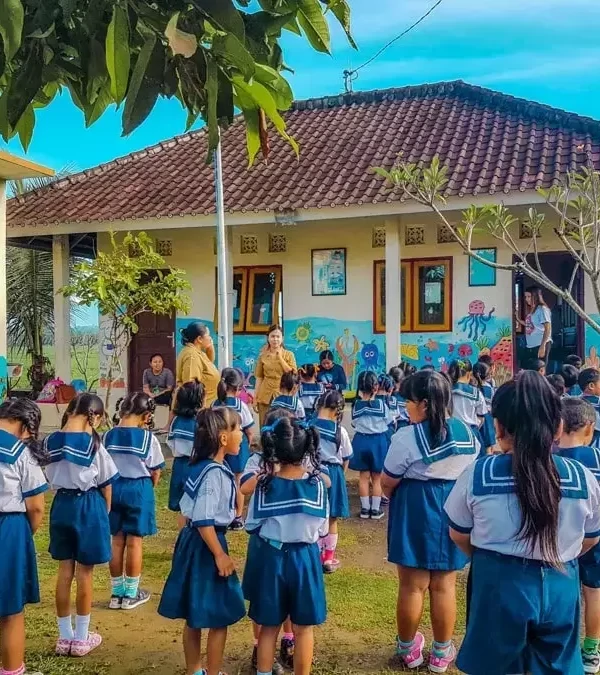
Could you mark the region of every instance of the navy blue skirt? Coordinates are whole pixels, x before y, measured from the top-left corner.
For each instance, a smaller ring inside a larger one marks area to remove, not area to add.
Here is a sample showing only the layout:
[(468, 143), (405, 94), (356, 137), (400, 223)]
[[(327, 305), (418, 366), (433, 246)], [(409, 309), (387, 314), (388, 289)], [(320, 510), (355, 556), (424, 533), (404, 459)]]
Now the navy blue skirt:
[[(227, 577), (220, 577), (213, 556), (196, 528), (186, 526), (180, 533), (176, 543), (171, 570), (164, 587), (158, 611), (161, 616), (172, 619), (184, 619), (189, 627), (194, 629), (223, 628), (235, 624), (246, 615), (242, 591), (237, 573)], [(224, 532), (217, 530), (217, 535), (224, 552), (229, 553)]]
[(484, 417), (483, 424), (479, 430), (481, 439), (483, 444), (483, 451), (488, 448), (494, 446), (496, 443), (496, 437), (494, 423), (492, 415), (488, 412)]
[(436, 480), (423, 481), (408, 479), (402, 479), (391, 500), (389, 510), (388, 535), (388, 561), (405, 567), (437, 571), (451, 571), (464, 569), (468, 559), (452, 541), (449, 534), (449, 522), (443, 507), (456, 481)]
[(151, 478), (147, 477), (138, 479), (120, 478), (113, 484), (113, 489), (111, 509), (109, 516), (110, 529), (113, 536), (119, 533), (141, 537), (153, 535), (157, 533), (155, 510), (155, 495)]
[(348, 518), (350, 515), (349, 503), (345, 473), (342, 465), (330, 463), (327, 464), (328, 474), (331, 481), (331, 486), (328, 490), (329, 505), (330, 511), (330, 517), (337, 518)]
[(248, 439), (245, 434), (244, 434), (238, 455), (225, 454), (225, 459), (231, 470), (235, 474), (239, 474), (243, 473), (247, 462), (250, 456), (250, 449)]
[(172, 466), (169, 490), (168, 506), (169, 510), (176, 512), (180, 512), (180, 501), (184, 493), (184, 487), (188, 476), (189, 468), (189, 457), (175, 457)]
[(0, 617), (6, 617), (21, 613), (26, 604), (40, 603), (38, 575), (36, 553), (31, 528), (26, 513), (7, 513), (0, 515), (0, 542), (2, 542), (2, 555), (0, 555)]
[(50, 515), (50, 537), (49, 552), (54, 560), (73, 560), (83, 565), (89, 566), (107, 563), (112, 558), (110, 525), (106, 502), (98, 489), (92, 489), (86, 492), (60, 489), (53, 500)]
[(591, 588), (600, 588), (600, 544), (597, 544), (578, 559), (579, 570), (581, 583), (584, 586)]
[(366, 434), (357, 432), (352, 440), (353, 454), (348, 466), (355, 471), (368, 471), (372, 473), (381, 473), (389, 445), (388, 433), (384, 432), (377, 434)]
[(297, 543), (293, 544), (279, 544), (277, 548), (256, 534), (250, 536), (246, 566), (244, 573), (244, 593), (250, 604), (248, 613), (251, 619), (259, 625), (270, 626), (280, 625), (288, 616), (295, 625), (319, 625), (325, 622), (327, 614), (323, 575), (318, 544)]

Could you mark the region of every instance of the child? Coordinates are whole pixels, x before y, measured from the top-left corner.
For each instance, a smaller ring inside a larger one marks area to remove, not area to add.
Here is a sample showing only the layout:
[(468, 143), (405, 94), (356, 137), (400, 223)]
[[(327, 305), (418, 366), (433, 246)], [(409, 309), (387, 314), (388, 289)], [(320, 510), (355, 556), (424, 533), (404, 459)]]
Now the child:
[(484, 452), (490, 452), (495, 445), (496, 439), (494, 424), (493, 419), (490, 413), (492, 400), (494, 393), (494, 388), (491, 383), (491, 370), (487, 364), (482, 361), (478, 361), (473, 367), (473, 377), (477, 385), (485, 400), (486, 410), (480, 430), (482, 446)]
[(318, 398), (323, 394), (325, 390), (324, 386), (321, 382), (317, 382), (317, 378), (318, 368), (313, 364), (306, 364), (299, 369), (300, 380), (299, 395), (307, 418), (311, 418), (315, 413), (315, 404)]
[[(600, 481), (600, 450), (589, 447), (593, 437), (596, 420), (596, 413), (592, 406), (583, 400), (575, 398), (566, 398), (562, 403), (563, 432), (560, 439), (558, 454), (563, 457), (575, 460), (587, 467), (593, 474)], [(596, 545), (578, 560), (580, 578), (583, 590), (584, 604), (585, 637), (582, 652), (584, 673), (600, 673), (600, 545)]]
[(388, 436), (390, 440), (393, 434), (396, 430), (396, 422), (398, 415), (398, 405), (396, 399), (393, 395), (395, 387), (392, 379), (389, 375), (381, 374), (378, 379), (378, 391), (376, 397), (384, 402), (388, 412)]
[(220, 381), (217, 388), (217, 399), (213, 405), (215, 407), (226, 407), (236, 411), (240, 417), (243, 434), (240, 448), (237, 453), (226, 455), (225, 459), (235, 478), (236, 484), (236, 516), (230, 526), (230, 530), (239, 531), (244, 529), (243, 517), (244, 497), (239, 489), (241, 477), (250, 456), (250, 445), (253, 439), (252, 428), (254, 424), (254, 418), (248, 406), (239, 398), (243, 385), (243, 379), (237, 369), (231, 368), (225, 368), (222, 372)]
[(128, 395), (118, 403), (115, 418), (119, 425), (107, 432), (104, 438), (104, 444), (119, 472), (119, 477), (114, 484), (109, 518), (112, 537), (112, 558), (109, 566), (112, 590), (109, 609), (133, 610), (150, 600), (150, 593), (139, 588), (140, 577), (142, 572), (143, 538), (157, 533), (154, 490), (158, 483), (165, 462), (160, 443), (147, 427), (151, 425), (156, 405), (152, 397), (144, 393), (136, 392)]
[(485, 454), (485, 447), (480, 431), (480, 427), (484, 421), (485, 415), (488, 410), (483, 393), (475, 386), (471, 384), (473, 377), (473, 368), (471, 362), (467, 359), (452, 361), (449, 366), (448, 374), (452, 383), (452, 403), (453, 417), (458, 418), (470, 426), (481, 446), (482, 454)]
[(530, 360), (527, 369), (539, 373), (543, 378), (546, 374), (546, 362), (542, 359), (537, 358)]
[(398, 631), (397, 652), (404, 665), (414, 669), (423, 663), (424, 636), (418, 630), (423, 610), (425, 592), (429, 591), (434, 639), (429, 665), (431, 672), (444, 673), (457, 655), (452, 641), (456, 612), (456, 574), (467, 564), (467, 557), (450, 541), (447, 519), (443, 510), (444, 502), (462, 471), (476, 460), (479, 444), (467, 424), (448, 415), (452, 392), (447, 379), (434, 371), (421, 371), (409, 379), (406, 386), (407, 408), (413, 425), (400, 430), (394, 437), (384, 465), (383, 488), (391, 499), (388, 534), (388, 560), (397, 565), (400, 581), (397, 615)]
[(566, 365), (570, 365), (574, 367), (579, 371), (583, 368), (583, 360), (580, 356), (575, 354), (571, 354), (566, 357), (564, 363)]
[[(158, 611), (161, 616), (173, 619), (184, 619), (183, 644), (187, 675), (217, 675), (221, 669), (228, 627), (238, 622), (245, 614), (244, 600), (233, 560), (229, 556), (225, 534), (235, 515), (235, 502), (236, 486), (234, 476), (225, 461), (225, 455), (239, 452), (243, 434), (239, 415), (231, 408), (223, 407), (214, 409), (204, 409), (199, 412), (189, 475), (181, 502), (181, 511), (187, 520), (187, 526), (180, 531), (173, 556), (172, 567), (164, 588)], [(207, 670), (201, 667), (201, 629), (208, 629)]]
[(0, 405), (0, 537), (3, 549), (0, 561), (0, 672), (4, 675), (24, 675), (25, 637), (24, 605), (40, 602), (37, 562), (33, 536), (40, 526), (44, 512), (44, 493), (49, 488), (39, 462), (44, 458), (38, 446), (37, 439), (41, 418), (40, 409), (29, 399), (7, 400)]
[(551, 374), (546, 377), (547, 381), (561, 399), (566, 396), (566, 390), (565, 381), (562, 375), (556, 374)]
[[(62, 421), (62, 430), (50, 434), (45, 441), (50, 463), (45, 470), (51, 487), (57, 491), (50, 512), (50, 540), (49, 551), (53, 559), (60, 562), (56, 587), (56, 604), (59, 638), (56, 647), (56, 655), (83, 657), (102, 643), (101, 635), (89, 631), (92, 603), (94, 566), (111, 561), (111, 544), (109, 514), (111, 508), (112, 484), (119, 476), (116, 465), (104, 447), (96, 430), (105, 416), (102, 400), (94, 394), (82, 393), (70, 402)], [(74, 577), (77, 585), (75, 631), (71, 619), (71, 589)]]
[(471, 675), (504, 675), (508, 673), (579, 675), (583, 672), (579, 643), (580, 594), (577, 557), (597, 544), (600, 530), (600, 488), (594, 476), (579, 462), (553, 454), (552, 449), (561, 427), (561, 401), (542, 376), (526, 370), (516, 379), (502, 385), (495, 394), (492, 407), (501, 454), (480, 458), (459, 477), (445, 505), (450, 522), (450, 536), (471, 559), (471, 591), (466, 633), (457, 661), (458, 669)]
[(396, 403), (397, 409), (396, 428), (399, 429), (409, 425), (410, 421), (406, 409), (406, 400), (402, 394), (402, 387), (404, 380), (408, 377), (400, 366), (390, 368), (389, 375), (393, 379), (394, 387), (392, 396)]
[(277, 638), (283, 622), (289, 616), (293, 624), (296, 641), (294, 656), (294, 671), (296, 675), (308, 675), (311, 670), (313, 655), (313, 626), (324, 623), (326, 616), (326, 600), (317, 540), (327, 531), (328, 514), (326, 482), (319, 474), (318, 448), (319, 436), (315, 428), (307, 427), (297, 420), (281, 418), (272, 425), (263, 427), (261, 438), (264, 462), (256, 490), (250, 502), (246, 527), (251, 534), (243, 587), (249, 591), (249, 617), (261, 627), (258, 642), (258, 662), (257, 675), (271, 675)]
[(595, 408), (597, 419), (593, 439), (591, 445), (594, 447), (600, 447), (600, 371), (594, 368), (586, 368), (581, 371), (578, 379), (578, 383), (583, 393), (581, 398), (591, 404)]
[(405, 379), (406, 378), (416, 373), (417, 371), (417, 367), (405, 361), (401, 361), (398, 367), (404, 374)]
[(305, 411), (302, 402), (298, 396), (299, 380), (297, 373), (290, 371), (282, 375), (280, 383), (280, 392), (271, 403), (271, 410), (281, 408), (288, 410), (298, 419), (305, 419)]
[[(352, 424), (356, 431), (352, 442), (353, 454), (349, 465), (352, 470), (360, 472), (359, 481), (359, 492), (361, 505), (360, 518), (379, 520), (385, 515), (381, 507), (381, 474), (388, 447), (388, 423), (389, 413), (384, 401), (376, 398), (378, 387), (377, 375), (370, 371), (363, 371), (358, 375), (357, 394), (352, 407)], [(372, 499), (369, 498), (369, 484), (371, 480), (372, 486)]]
[[(184, 489), (188, 474), (190, 457), (192, 453), (196, 424), (196, 417), (200, 409), (204, 407), (205, 391), (203, 384), (199, 380), (195, 379), (180, 386), (177, 390), (174, 409), (174, 416), (169, 427), (167, 443), (174, 457), (169, 490), (168, 507), (171, 511), (180, 512), (180, 501), (184, 493)], [(179, 527), (184, 527), (184, 519), (180, 517)]]
[(348, 518), (350, 514), (345, 474), (348, 466), (348, 461), (352, 455), (352, 446), (347, 432), (342, 425), (342, 419), (345, 403), (344, 398), (338, 391), (330, 390), (317, 401), (317, 417), (311, 423), (319, 432), (319, 460), (321, 465), (327, 467), (327, 473), (331, 482), (331, 486), (328, 491), (329, 505), (329, 534), (325, 537), (322, 558), (323, 569), (325, 573), (334, 573), (339, 567), (339, 562), (335, 556), (338, 539), (338, 518)]
[(561, 369), (561, 374), (565, 383), (566, 393), (569, 396), (581, 396), (582, 392), (578, 384), (578, 380), (580, 371), (574, 366), (569, 364), (564, 364)]

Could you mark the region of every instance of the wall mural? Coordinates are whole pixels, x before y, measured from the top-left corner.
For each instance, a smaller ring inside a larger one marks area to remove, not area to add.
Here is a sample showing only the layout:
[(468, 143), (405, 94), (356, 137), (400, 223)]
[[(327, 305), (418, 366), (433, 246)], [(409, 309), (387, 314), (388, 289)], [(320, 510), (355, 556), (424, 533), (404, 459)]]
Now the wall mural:
[(7, 381), (8, 383), (7, 374), (8, 374), (7, 367), (7, 362), (6, 357), (0, 355), (0, 402), (3, 401), (6, 396), (7, 390)]
[[(585, 367), (592, 367), (600, 370), (600, 335), (592, 328), (588, 324), (584, 324), (585, 328)], [(592, 314), (591, 317), (596, 321), (600, 321), (600, 315), (596, 314)]]

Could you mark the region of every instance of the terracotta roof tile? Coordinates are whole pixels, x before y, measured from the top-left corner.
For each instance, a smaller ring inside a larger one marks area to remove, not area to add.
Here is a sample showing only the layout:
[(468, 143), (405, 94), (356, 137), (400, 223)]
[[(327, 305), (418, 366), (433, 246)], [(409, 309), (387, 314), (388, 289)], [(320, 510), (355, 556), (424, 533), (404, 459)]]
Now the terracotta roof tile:
[[(600, 160), (600, 122), (546, 106), (456, 81), (436, 84), (354, 93), (296, 102), (285, 116), (289, 130), (301, 146), (298, 160), (289, 146), (272, 131), (269, 163), (259, 162), (247, 169), (244, 125), (238, 118), (223, 135), (223, 158), (226, 211), (231, 213), (342, 206), (399, 201), (401, 197), (368, 170), (374, 166), (391, 167), (399, 156), (425, 166), (436, 153), (449, 168), (446, 196), (482, 195), (552, 186), (566, 171), (580, 167), (589, 154), (596, 163)], [(180, 136), (62, 180), (49, 186), (8, 202), (8, 222), (11, 227), (213, 213), (214, 209), (213, 172), (206, 164), (207, 138), (204, 129)]]

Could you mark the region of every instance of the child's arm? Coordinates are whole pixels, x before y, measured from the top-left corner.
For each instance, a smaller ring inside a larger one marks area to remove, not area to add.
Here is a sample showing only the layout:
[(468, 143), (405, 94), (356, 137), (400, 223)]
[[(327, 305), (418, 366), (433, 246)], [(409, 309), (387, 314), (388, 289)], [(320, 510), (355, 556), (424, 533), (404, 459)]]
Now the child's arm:
[(33, 533), (37, 531), (42, 521), (44, 512), (44, 494), (49, 488), (44, 473), (38, 464), (32, 457), (29, 449), (25, 449), (18, 460), (18, 466), (22, 495), (25, 506), (27, 516)]
[(474, 548), (471, 543), (470, 533), (462, 533), (450, 527), (449, 530), (450, 537), (460, 550), (471, 558)]
[(97, 480), (99, 488), (106, 502), (108, 510), (110, 513), (112, 501), (112, 483), (119, 478), (118, 470), (112, 458), (103, 445), (100, 445), (96, 453), (94, 460), (96, 464), (98, 472)]
[(213, 555), (220, 576), (225, 577), (231, 576), (235, 571), (235, 566), (232, 559), (224, 551), (220, 543), (214, 526), (197, 527), (200, 535)]
[(151, 445), (151, 449), (146, 461), (146, 465), (149, 472), (154, 487), (156, 487), (160, 479), (162, 470), (165, 466), (165, 460), (160, 443), (156, 436), (152, 435)]
[(110, 512), (112, 504), (112, 484), (109, 484), (104, 487), (100, 488), (101, 493), (106, 503), (107, 507), (107, 511)]
[(150, 477), (152, 481), (153, 487), (156, 488), (160, 480), (161, 474), (162, 474), (162, 470), (161, 469), (157, 469), (150, 472)]
[(45, 506), (45, 496), (43, 492), (24, 499), (27, 517), (29, 521), (32, 532), (35, 534), (41, 525), (43, 518)]
[(244, 429), (244, 433), (246, 436), (249, 445), (252, 446), (254, 436), (253, 432), (252, 427), (251, 427)]
[(244, 496), (250, 496), (255, 492), (258, 480), (258, 474), (252, 474), (248, 473), (243, 475), (240, 482), (240, 493)]

